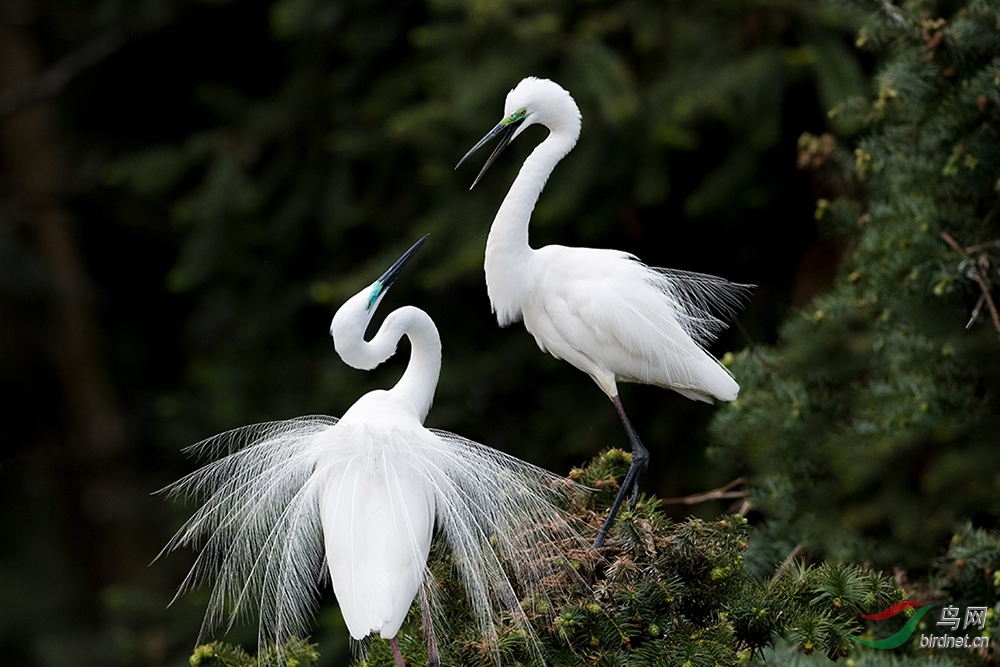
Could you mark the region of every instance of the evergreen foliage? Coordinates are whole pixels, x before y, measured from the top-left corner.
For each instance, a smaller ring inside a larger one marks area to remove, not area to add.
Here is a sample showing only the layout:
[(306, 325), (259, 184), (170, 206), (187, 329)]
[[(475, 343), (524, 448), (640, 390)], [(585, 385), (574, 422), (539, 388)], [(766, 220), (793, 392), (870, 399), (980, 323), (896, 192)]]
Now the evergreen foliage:
[(309, 643), (307, 639), (292, 639), (278, 647), (272, 646), (262, 650), (257, 655), (251, 655), (239, 646), (217, 641), (196, 647), (189, 660), (191, 667), (258, 667), (262, 665), (271, 665), (275, 667), (306, 667), (317, 664), (319, 657), (314, 644)]
[[(895, 650), (879, 650), (860, 647), (852, 652), (847, 664), (851, 667), (901, 667), (905, 665), (924, 667), (966, 667), (998, 664), (997, 644), (1000, 634), (1000, 535), (966, 525), (952, 537), (946, 554), (937, 560), (927, 580), (905, 584), (910, 599), (918, 599), (925, 604), (952, 605), (963, 611), (972, 606), (987, 607), (985, 630), (974, 630), (970, 634), (989, 638), (989, 647), (970, 649), (944, 649), (920, 647), (920, 635), (942, 635), (942, 629), (935, 624), (941, 612), (933, 610), (923, 618), (908, 642)], [(774, 667), (819, 667), (820, 661), (812, 660), (800, 652), (792, 650), (785, 640), (762, 652), (763, 662)], [(869, 640), (892, 635), (905, 619), (901, 618), (895, 623), (887, 621), (870, 622), (863, 636)]]
[(967, 524), (951, 538), (947, 554), (936, 562), (929, 581), (937, 598), (963, 609), (973, 606), (988, 607), (985, 628), (978, 634), (989, 639), (989, 646), (976, 651), (976, 657), (988, 664), (1000, 663), (1000, 532), (980, 530)]
[(847, 99), (829, 113), (863, 120), (865, 130), (854, 140), (804, 135), (800, 142), (800, 166), (812, 170), (825, 195), (817, 201), (815, 218), (827, 235), (841, 246), (842, 258), (833, 287), (806, 308), (793, 313), (781, 329), (779, 344), (746, 350), (735, 357), (732, 368), (743, 387), (739, 400), (719, 411), (714, 423), (714, 463), (728, 462), (750, 473), (753, 507), (776, 524), (772, 533), (832, 558), (922, 568), (966, 517), (994, 526), (1000, 513), (1000, 451), (997, 447), (1000, 320), (994, 310), (1000, 276), (1000, 198), (1000, 3), (973, 0), (961, 3), (837, 3), (861, 20), (856, 44), (880, 57), (872, 100)]
[[(860, 633), (859, 614), (873, 613), (903, 599), (892, 578), (856, 565), (812, 564), (789, 560), (767, 579), (752, 577), (743, 563), (750, 527), (740, 515), (725, 515), (714, 521), (691, 519), (676, 524), (662, 513), (656, 498), (643, 497), (633, 513), (623, 510), (605, 547), (598, 551), (568, 543), (562, 574), (551, 577), (537, 598), (521, 600), (542, 644), (544, 665), (603, 665), (711, 667), (742, 664), (783, 638), (806, 655), (815, 653), (835, 659), (847, 656), (856, 645), (850, 638)], [(543, 664), (512, 623), (502, 628), (498, 647), (487, 645), (476, 630), (446, 554), (435, 548), (431, 558), (438, 600), (448, 624), (437, 628), (442, 664), (476, 667)], [(595, 533), (628, 467), (629, 455), (612, 449), (571, 475), (580, 482), (600, 490), (577, 497), (570, 510)], [(420, 605), (415, 603), (399, 635), (400, 647), (412, 665), (426, 660)], [(394, 661), (387, 641), (372, 639), (359, 665), (390, 667)]]
[[(1, 407), (3, 519), (1, 647), (8, 662), (24, 665), (181, 665), (203, 609), (192, 597), (163, 609), (187, 563), (146, 566), (182, 515), (147, 494), (188, 470), (179, 448), (234, 426), (313, 412), (336, 414), (366, 390), (394, 382), (399, 366), (366, 375), (342, 367), (324, 334), (332, 309), (417, 236), (432, 231), (434, 242), (397, 295), (430, 311), (441, 327), (447, 354), (431, 422), (559, 471), (618, 441), (621, 425), (587, 378), (539, 353), (529, 335), (496, 329), (482, 286), (482, 252), (487, 226), (519, 162), (516, 149), (470, 197), (453, 164), (498, 116), (504, 93), (525, 74), (553, 77), (574, 93), (585, 114), (581, 144), (553, 176), (535, 214), (532, 241), (623, 248), (656, 265), (707, 272), (761, 285), (742, 323), (759, 344), (729, 362), (744, 389), (738, 403), (719, 409), (712, 463), (704, 466), (702, 425), (712, 409), (632, 387), (636, 425), (657, 462), (643, 486), (678, 495), (747, 473), (752, 529), (733, 518), (672, 523), (650, 497), (621, 518), (603, 560), (571, 553), (583, 581), (565, 581), (565, 598), (534, 604), (544, 645), (557, 664), (731, 664), (754, 660), (800, 665), (843, 653), (862, 667), (955, 664), (954, 655), (864, 650), (846, 644), (867, 597), (890, 594), (888, 581), (854, 565), (780, 564), (801, 543), (811, 558), (902, 565), (932, 575), (922, 597), (995, 604), (995, 535), (969, 527), (934, 566), (955, 526), (997, 523), (997, 338), (987, 298), (996, 303), (999, 62), (996, 1), (852, 0), (419, 1), (259, 0), (38, 0), (1, 4), (0, 26), (29, 34), (38, 53), (34, 75), (66, 73), (60, 65), (108, 34), (119, 41), (54, 91), (52, 148), (34, 141), (26, 155), (71, 167), (42, 189), (21, 180), (31, 162), (0, 146), (0, 385), (12, 387)], [(783, 324), (795, 272), (820, 273), (803, 254), (818, 228), (842, 258), (834, 287)], [(489, 651), (468, 634), (446, 554), (436, 554), (435, 570), (451, 627), (441, 629), (457, 664), (484, 662)], [(108, 415), (90, 410), (93, 385), (62, 366), (104, 373), (123, 428), (119, 445), (83, 438)], [(41, 249), (33, 217), (52, 208), (71, 230), (62, 249), (80, 246), (75, 279)], [(52, 314), (68, 304), (91, 313), (98, 359), (61, 340)], [(593, 524), (626, 457), (613, 451), (579, 474), (599, 491), (577, 509)], [(346, 631), (329, 599), (314, 636), (329, 663), (346, 662)], [(400, 639), (413, 664), (425, 656), (416, 615)], [(513, 631), (499, 649), (510, 663), (531, 661)], [(257, 660), (217, 644), (203, 660)], [(373, 641), (370, 663), (389, 663), (388, 645)], [(798, 159), (803, 172), (795, 175), (791, 151), (803, 129)], [(864, 97), (868, 67), (877, 69), (872, 95)], [(741, 345), (734, 334), (717, 351)], [(73, 411), (96, 416), (81, 426)]]
[[(902, 653), (898, 650), (859, 649), (844, 663), (849, 667), (960, 667), (965, 663), (952, 652), (947, 655), (925, 651), (918, 653)], [(830, 667), (830, 663), (825, 658), (817, 656), (807, 656), (802, 653), (790, 649), (787, 643), (778, 643), (775, 648), (764, 651), (761, 662), (772, 667)]]

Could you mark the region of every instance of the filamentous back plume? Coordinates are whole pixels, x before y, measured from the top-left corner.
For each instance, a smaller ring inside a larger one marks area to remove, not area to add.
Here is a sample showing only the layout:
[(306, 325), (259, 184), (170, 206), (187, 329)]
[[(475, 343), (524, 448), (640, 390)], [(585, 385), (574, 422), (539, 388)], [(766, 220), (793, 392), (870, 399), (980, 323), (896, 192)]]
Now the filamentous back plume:
[(428, 639), (429, 666), (439, 661), (431, 617), (427, 560), (433, 535), (446, 543), (484, 638), (495, 647), (502, 617), (520, 626), (533, 651), (539, 646), (520, 601), (543, 597), (539, 584), (559, 559), (557, 540), (576, 537), (562, 508), (571, 483), (531, 464), (453, 434), (423, 427), (441, 369), (441, 345), (437, 330), (429, 315), (412, 306), (391, 312), (370, 342), (363, 337), (374, 310), (402, 268), (421, 245), (423, 238), (374, 283), (347, 301), (337, 312), (330, 327), (336, 349), (346, 364), (369, 370), (392, 356), (402, 335), (410, 337), (412, 352), (404, 374), (392, 389), (372, 391), (359, 399), (342, 417), (312, 416), (242, 427), (193, 445), (191, 452), (216, 459), (165, 489), (171, 494), (201, 499), (203, 503), (166, 546), (164, 552), (190, 544), (201, 549), (178, 594), (205, 583), (213, 585), (202, 635), (257, 612), (260, 642), (279, 642), (307, 632), (328, 575), (352, 638), (359, 641), (375, 631), (391, 641), (397, 667), (404, 665), (396, 636), (416, 595), (420, 595)]

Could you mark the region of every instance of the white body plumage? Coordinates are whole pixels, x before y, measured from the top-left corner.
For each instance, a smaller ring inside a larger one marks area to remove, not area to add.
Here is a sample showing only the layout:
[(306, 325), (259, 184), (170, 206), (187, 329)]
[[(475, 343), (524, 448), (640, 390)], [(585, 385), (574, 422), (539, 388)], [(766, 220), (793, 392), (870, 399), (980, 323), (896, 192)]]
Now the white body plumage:
[(503, 137), (472, 185), (474, 185), (507, 145), (530, 125), (542, 124), (550, 133), (526, 158), (495, 217), (486, 244), (485, 269), (488, 294), (501, 327), (521, 319), (541, 349), (587, 373), (613, 401), (629, 436), (633, 451), (633, 465), (594, 545), (600, 547), (625, 493), (632, 492), (633, 504), (649, 455), (629, 423), (618, 396), (617, 381), (645, 383), (671, 389), (689, 398), (706, 402), (735, 400), (740, 389), (733, 376), (703, 348), (725, 325), (718, 315), (729, 315), (747, 292), (747, 287), (706, 275), (650, 268), (628, 253), (604, 249), (576, 248), (553, 245), (534, 250), (527, 242), (531, 214), (555, 165), (573, 149), (580, 135), (581, 115), (569, 92), (550, 80), (528, 77), (507, 94), (503, 119), (464, 156), (459, 164), (497, 135)]
[(494, 219), (487, 241), (485, 267), (488, 295), (502, 327), (521, 318), (541, 348), (590, 375), (609, 396), (617, 395), (616, 381), (638, 382), (669, 388), (695, 400), (735, 400), (739, 388), (732, 375), (701, 347), (725, 326), (712, 311), (729, 314), (747, 289), (712, 276), (649, 268), (629, 253), (606, 249), (578, 248), (555, 245), (532, 249), (528, 242), (529, 217), (554, 166), (575, 146), (580, 133), (581, 115), (570, 94), (550, 80), (526, 78), (506, 96), (505, 116), (512, 119), (510, 141), (531, 124), (544, 124), (551, 132), (526, 159)]
[[(340, 442), (332, 443), (316, 467), (324, 477), (319, 504), (327, 564), (336, 596), (351, 636), (358, 640), (376, 631), (383, 639), (395, 637), (423, 581), (434, 527), (435, 495), (431, 482), (435, 472), (421, 469), (421, 452), (442, 446), (419, 422), (411, 406), (384, 390), (364, 395), (336, 425)], [(378, 426), (383, 419), (394, 425), (388, 429)]]
[[(693, 399), (711, 402), (713, 398), (730, 401), (736, 399), (739, 387), (728, 371), (701, 347), (692, 334), (705, 324), (704, 319), (695, 320), (672, 293), (679, 279), (691, 281), (693, 276), (654, 271), (626, 253), (609, 250), (547, 246), (532, 252), (539, 269), (535, 288), (520, 309), (524, 324), (542, 350), (568, 362), (592, 377), (610, 397), (616, 394), (615, 380), (651, 384), (671, 389)], [(702, 279), (706, 287), (718, 282), (705, 275)]]
[[(336, 349), (346, 364), (370, 370), (393, 355), (403, 334), (411, 339), (412, 354), (403, 376), (393, 388), (364, 394), (339, 420), (319, 415), (240, 428), (194, 445), (195, 451), (221, 457), (168, 487), (168, 492), (205, 498), (203, 504), (163, 550), (203, 541), (202, 549), (180, 592), (211, 579), (214, 583), (203, 633), (227, 617), (231, 624), (251, 603), (259, 606), (259, 627), (262, 640), (279, 641), (307, 631), (324, 574), (328, 572), (350, 634), (359, 640), (374, 632), (392, 640), (398, 666), (403, 663), (395, 637), (414, 599), (429, 576), (427, 560), (433, 536), (438, 532), (451, 551), (474, 614), (488, 642), (496, 639), (496, 620), (505, 613), (521, 626), (529, 640), (535, 637), (521, 608), (515, 584), (530, 594), (545, 571), (539, 566), (557, 549), (551, 537), (575, 535), (558, 504), (568, 491), (565, 481), (530, 464), (450, 433), (427, 429), (422, 424), (432, 402), (441, 363), (441, 339), (429, 315), (409, 305), (391, 312), (370, 342), (363, 335), (377, 306), (401, 268), (420, 245), (420, 241), (379, 280), (347, 301), (336, 313), (331, 327)], [(437, 661), (431, 634), (431, 657)]]

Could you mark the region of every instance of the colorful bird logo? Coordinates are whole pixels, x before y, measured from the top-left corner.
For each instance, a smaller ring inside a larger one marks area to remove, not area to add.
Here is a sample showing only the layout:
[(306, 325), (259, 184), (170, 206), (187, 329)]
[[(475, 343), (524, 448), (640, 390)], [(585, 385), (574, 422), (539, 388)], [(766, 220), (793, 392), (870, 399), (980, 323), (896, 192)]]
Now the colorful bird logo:
[(871, 615), (863, 615), (864, 619), (876, 621), (892, 618), (905, 610), (911, 608), (919, 608), (899, 631), (890, 637), (879, 640), (869, 640), (853, 637), (857, 642), (876, 649), (893, 649), (899, 647), (910, 638), (920, 620), (934, 605), (924, 605), (915, 601), (903, 601), (889, 607), (881, 612)]

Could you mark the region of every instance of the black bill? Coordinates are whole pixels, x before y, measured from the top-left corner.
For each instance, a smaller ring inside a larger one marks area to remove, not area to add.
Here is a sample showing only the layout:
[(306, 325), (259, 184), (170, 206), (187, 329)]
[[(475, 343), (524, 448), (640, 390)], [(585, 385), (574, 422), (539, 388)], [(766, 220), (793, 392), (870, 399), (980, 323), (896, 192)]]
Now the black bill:
[(387, 291), (388, 289), (396, 279), (408, 261), (412, 258), (429, 236), (429, 233), (415, 243), (386, 271), (382, 275), (377, 282), (382, 284), (382, 288), (381, 292)]
[(469, 156), (498, 135), (502, 135), (501, 140), (487, 160), (471, 186), (470, 191), (476, 185), (487, 170), (504, 149), (509, 145), (518, 126), (524, 118), (520, 118), (513, 121), (503, 120), (489, 132), (471, 149), (467, 152), (455, 167), (456, 171)]

